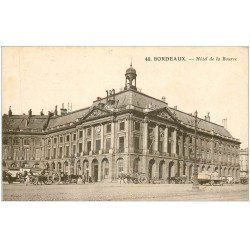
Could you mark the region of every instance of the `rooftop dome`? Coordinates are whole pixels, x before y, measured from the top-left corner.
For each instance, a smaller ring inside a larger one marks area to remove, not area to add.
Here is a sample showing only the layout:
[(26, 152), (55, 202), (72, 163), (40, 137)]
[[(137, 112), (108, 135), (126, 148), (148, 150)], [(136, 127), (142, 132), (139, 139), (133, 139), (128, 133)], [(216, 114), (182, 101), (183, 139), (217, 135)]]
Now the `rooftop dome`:
[(127, 74), (131, 73), (136, 74), (136, 70), (132, 67), (132, 63), (130, 66), (131, 67), (126, 70), (126, 74)]

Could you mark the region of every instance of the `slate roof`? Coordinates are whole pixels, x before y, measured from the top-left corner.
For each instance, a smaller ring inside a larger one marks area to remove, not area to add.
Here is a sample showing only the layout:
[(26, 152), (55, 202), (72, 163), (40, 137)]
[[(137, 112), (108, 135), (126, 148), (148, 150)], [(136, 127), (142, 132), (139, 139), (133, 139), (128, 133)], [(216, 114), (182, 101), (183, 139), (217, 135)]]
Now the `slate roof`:
[(29, 131), (40, 132), (43, 130), (43, 126), (45, 125), (48, 118), (48, 116), (44, 116), (36, 115), (30, 117), (28, 125), (27, 126), (28, 115), (13, 115), (9, 117), (8, 115), (4, 115), (2, 119), (2, 128), (4, 132), (4, 130), (23, 131)]
[[(172, 112), (176, 114), (177, 119), (181, 121), (186, 124), (194, 125), (194, 117), (191, 115), (176, 109), (169, 107), (166, 103), (161, 100), (152, 97), (138, 91), (132, 90), (124, 90), (115, 94), (116, 108), (122, 108), (128, 105), (132, 105), (141, 111), (150, 105), (152, 109), (157, 109), (165, 107), (168, 108)], [(49, 116), (32, 116), (28, 127), (25, 126), (25, 120), (29, 117), (26, 115), (14, 115), (10, 117), (4, 114), (3, 119), (3, 129), (9, 128), (15, 130), (19, 129), (26, 130), (33, 129), (41, 131), (48, 117)], [(91, 106), (86, 108), (74, 111), (62, 116), (51, 117), (49, 121), (48, 128), (56, 127), (73, 122), (87, 114), (90, 109), (97, 106), (101, 103), (106, 104), (106, 98), (99, 98), (101, 99), (95, 100)], [(199, 118), (200, 121), (198, 127), (207, 131), (208, 132), (212, 132), (212, 129), (216, 135), (217, 134), (228, 137), (233, 138), (231, 134), (222, 126)]]

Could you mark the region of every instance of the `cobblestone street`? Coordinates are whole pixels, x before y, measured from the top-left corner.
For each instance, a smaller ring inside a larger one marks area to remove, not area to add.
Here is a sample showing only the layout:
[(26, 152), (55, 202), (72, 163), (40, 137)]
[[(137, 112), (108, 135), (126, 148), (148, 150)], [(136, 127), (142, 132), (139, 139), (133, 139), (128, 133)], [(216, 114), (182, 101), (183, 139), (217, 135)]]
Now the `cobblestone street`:
[(192, 185), (186, 184), (137, 184), (102, 183), (88, 184), (71, 184), (65, 185), (61, 184), (57, 185), (41, 185), (37, 186), (33, 185), (26, 186), (23, 184), (11, 184), (3, 183), (3, 200), (6, 201), (138, 201), (152, 201), (150, 200), (159, 201), (248, 201), (248, 185), (216, 186), (200, 186), (200, 191), (192, 191)]

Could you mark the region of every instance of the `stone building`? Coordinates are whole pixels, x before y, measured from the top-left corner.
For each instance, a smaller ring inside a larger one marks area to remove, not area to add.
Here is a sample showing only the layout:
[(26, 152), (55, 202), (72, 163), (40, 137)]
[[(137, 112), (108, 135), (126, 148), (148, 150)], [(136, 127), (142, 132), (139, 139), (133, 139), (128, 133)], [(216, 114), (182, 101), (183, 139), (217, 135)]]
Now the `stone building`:
[[(3, 166), (7, 168), (25, 166), (47, 168), (58, 171), (58, 170), (90, 175), (97, 181), (102, 181), (116, 179), (120, 172), (144, 172), (151, 178), (155, 178), (168, 182), (170, 177), (177, 175), (181, 176), (185, 175), (188, 179), (192, 178), (194, 157), (194, 116), (168, 106), (164, 97), (157, 99), (143, 93), (137, 89), (136, 76), (136, 71), (131, 65), (127, 70), (125, 76), (125, 86), (123, 90), (116, 93), (114, 89), (106, 92), (106, 96), (102, 98), (98, 97), (89, 107), (75, 111), (69, 112), (62, 106), (59, 114), (56, 106), (54, 112), (50, 112), (45, 116), (42, 111), (39, 115), (34, 115), (30, 109), (27, 115), (14, 115), (10, 109), (8, 115), (3, 115)], [(240, 142), (231, 135), (225, 128), (210, 121), (209, 113), (204, 119), (198, 118), (199, 122), (197, 136), (197, 151), (199, 167), (199, 171), (217, 171), (220, 176), (232, 175), (238, 180), (240, 175), (239, 156)]]
[(248, 178), (249, 165), (248, 158), (248, 148), (244, 148), (246, 149), (240, 149), (240, 178), (244, 179), (245, 178), (249, 179)]

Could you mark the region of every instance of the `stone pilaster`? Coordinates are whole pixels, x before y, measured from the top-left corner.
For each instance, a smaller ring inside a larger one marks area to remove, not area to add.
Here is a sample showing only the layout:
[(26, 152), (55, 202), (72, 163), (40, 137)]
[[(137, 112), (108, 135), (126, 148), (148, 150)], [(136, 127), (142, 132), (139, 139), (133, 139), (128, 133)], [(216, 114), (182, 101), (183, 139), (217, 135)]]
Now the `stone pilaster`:
[(144, 119), (143, 128), (143, 154), (146, 154), (148, 149), (148, 123), (147, 119)]
[(164, 131), (164, 139), (163, 148), (163, 152), (166, 153), (168, 152), (168, 138), (169, 140), (168, 135), (168, 127), (166, 127)]
[(154, 138), (155, 136), (154, 141), (154, 151), (157, 152), (158, 152), (159, 138), (159, 127), (157, 124), (155, 127), (154, 134)]

